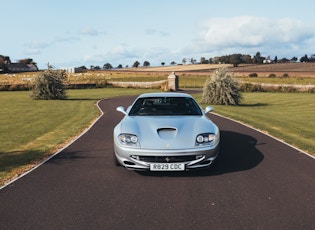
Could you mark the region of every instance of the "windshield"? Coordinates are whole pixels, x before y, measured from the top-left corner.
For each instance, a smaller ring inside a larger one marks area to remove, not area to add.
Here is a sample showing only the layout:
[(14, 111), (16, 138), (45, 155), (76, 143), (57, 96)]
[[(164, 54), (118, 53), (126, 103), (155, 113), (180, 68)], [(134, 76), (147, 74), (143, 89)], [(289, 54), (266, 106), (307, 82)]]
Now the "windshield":
[(149, 116), (156, 115), (160, 116), (181, 115), (202, 115), (202, 111), (194, 99), (187, 97), (150, 97), (146, 98), (140, 98), (135, 102), (130, 111), (129, 116), (135, 116), (139, 115), (142, 116)]

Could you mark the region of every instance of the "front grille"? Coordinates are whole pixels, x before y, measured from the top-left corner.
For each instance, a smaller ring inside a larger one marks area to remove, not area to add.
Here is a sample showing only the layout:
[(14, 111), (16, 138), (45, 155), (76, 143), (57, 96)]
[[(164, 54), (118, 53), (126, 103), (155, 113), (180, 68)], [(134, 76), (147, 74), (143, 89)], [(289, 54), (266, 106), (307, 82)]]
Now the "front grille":
[(192, 155), (193, 156), (139, 156), (139, 160), (141, 161), (153, 163), (174, 163), (183, 162), (187, 162), (191, 161), (196, 160), (196, 156)]

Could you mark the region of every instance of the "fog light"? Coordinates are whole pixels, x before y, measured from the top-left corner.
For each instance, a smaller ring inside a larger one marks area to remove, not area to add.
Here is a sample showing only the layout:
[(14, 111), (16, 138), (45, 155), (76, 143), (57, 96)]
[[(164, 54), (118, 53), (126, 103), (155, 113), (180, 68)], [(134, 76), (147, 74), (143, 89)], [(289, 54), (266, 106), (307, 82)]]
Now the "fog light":
[(138, 160), (139, 162), (140, 158), (141, 157), (134, 155), (129, 156), (133, 159)]

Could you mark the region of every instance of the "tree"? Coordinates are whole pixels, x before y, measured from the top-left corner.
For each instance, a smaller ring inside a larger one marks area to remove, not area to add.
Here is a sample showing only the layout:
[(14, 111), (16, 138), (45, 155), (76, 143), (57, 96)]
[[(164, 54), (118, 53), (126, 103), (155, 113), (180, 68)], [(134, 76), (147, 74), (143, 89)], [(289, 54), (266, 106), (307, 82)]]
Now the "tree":
[(309, 59), (307, 55), (305, 53), (305, 56), (300, 58), (300, 62), (309, 62)]
[(183, 64), (185, 65), (187, 61), (187, 59), (185, 58), (183, 58), (182, 61)]
[(139, 64), (140, 65), (139, 61), (138, 61), (134, 62), (134, 63), (132, 67), (138, 68)]
[(165, 62), (161, 62), (161, 65), (164, 66), (165, 64)]
[(40, 100), (66, 99), (65, 83), (67, 79), (66, 71), (62, 70), (57, 71), (55, 70), (50, 70), (50, 69), (40, 74), (36, 77), (35, 78), (32, 87), (32, 92), (31, 96), (33, 99)]
[(282, 63), (285, 63), (289, 62), (289, 59), (288, 59), (284, 57), (285, 58), (283, 58), (278, 62)]
[(103, 69), (104, 69), (108, 70), (113, 68), (111, 64), (109, 63), (107, 63), (103, 65)]
[(229, 63), (229, 56), (225, 55), (225, 56), (218, 57), (220, 58), (218, 59), (220, 63)]
[(22, 59), (18, 61), (19, 63), (26, 64), (32, 64), (36, 65), (38, 64), (34, 62), (33, 59), (29, 58), (25, 58), (27, 59)]
[(0, 55), (0, 62), (6, 64), (11, 64), (11, 61), (9, 56), (6, 56)]
[(177, 62), (173, 61), (169, 64), (172, 65), (176, 65), (176, 63)]
[(261, 56), (260, 52), (257, 52), (253, 59), (253, 63), (261, 64), (263, 62), (263, 58)]
[(215, 64), (219, 64), (220, 62), (220, 57), (217, 56), (217, 57), (212, 58), (212, 59), (211, 63)]
[(116, 67), (119, 69), (123, 68), (122, 64), (120, 64)]
[(252, 63), (252, 59), (250, 55), (248, 54), (244, 55), (243, 54), (243, 59), (244, 63), (248, 64)]
[(205, 57), (201, 57), (200, 59), (200, 63), (203, 64), (208, 64), (209, 62)]
[(214, 71), (213, 73), (206, 81), (203, 88), (202, 103), (208, 104), (227, 105), (237, 105), (240, 103), (242, 96), (238, 81), (234, 78), (230, 72), (228, 72), (228, 68), (224, 67), (226, 68), (221, 68)]
[(0, 56), (0, 74), (2, 71), (5, 72), (7, 71), (7, 67), (5, 63), (5, 61), (3, 57), (4, 56)]
[(229, 61), (230, 64), (233, 64), (233, 67), (237, 67), (238, 65), (242, 63), (242, 58), (241, 60), (242, 55), (240, 54), (234, 54), (230, 56)]
[(315, 62), (315, 54), (314, 54), (310, 56), (309, 61), (311, 62)]
[(7, 56), (0, 55), (0, 73), (4, 73), (8, 72), (8, 69), (7, 64), (10, 64), (11, 62), (10, 58)]
[(145, 67), (149, 67), (150, 66), (150, 62), (146, 61), (144, 61), (143, 66)]

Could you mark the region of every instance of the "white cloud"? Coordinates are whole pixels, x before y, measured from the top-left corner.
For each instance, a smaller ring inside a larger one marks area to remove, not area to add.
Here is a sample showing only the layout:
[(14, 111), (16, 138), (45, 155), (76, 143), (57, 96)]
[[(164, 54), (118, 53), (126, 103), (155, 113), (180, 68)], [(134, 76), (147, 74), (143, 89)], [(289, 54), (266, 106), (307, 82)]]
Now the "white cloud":
[(309, 44), (309, 41), (315, 39), (315, 27), (312, 25), (308, 25), (295, 19), (289, 18), (284, 18), (276, 20), (265, 18), (246, 16), (238, 16), (240, 17), (224, 18), (214, 18), (209, 20), (202, 24), (202, 29), (195, 48), (198, 52), (217, 52), (229, 50), (231, 51), (238, 52), (244, 50), (262, 50), (268, 52), (272, 52), (275, 50), (282, 53), (288, 53), (287, 49), (300, 50), (307, 49), (306, 44)]
[[(306, 54), (310, 55), (315, 53), (315, 27), (291, 18), (284, 18), (277, 20), (273, 20), (265, 18), (246, 16), (229, 18), (214, 18), (207, 21), (202, 24), (198, 38), (188, 43), (191, 39), (184, 36), (179, 36), (181, 40), (171, 41), (172, 35), (163, 40), (161, 31), (153, 29), (148, 29), (144, 31), (144, 35), (152, 36), (152, 40), (147, 39), (148, 43), (133, 37), (128, 37), (121, 40), (117, 39), (113, 41), (109, 39), (113, 36), (111, 32), (105, 41), (100, 35), (105, 34), (92, 28), (85, 28), (80, 31), (81, 35), (89, 35), (85, 37), (67, 35), (67, 34), (56, 37), (51, 42), (43, 42), (33, 41), (27, 44), (26, 51), (30, 54), (35, 54), (46, 48), (52, 47), (67, 50), (67, 54), (62, 56), (64, 64), (76, 66), (85, 65), (97, 65), (102, 66), (108, 62), (115, 66), (119, 64), (131, 66), (135, 61), (139, 61), (141, 64), (145, 61), (149, 61), (153, 65), (160, 65), (161, 61), (169, 64), (172, 60), (179, 64), (183, 58), (194, 58), (198, 60), (202, 57), (208, 58), (223, 55), (238, 53), (254, 55), (260, 51), (262, 55), (266, 55), (291, 58), (295, 56), (299, 58)], [(81, 46), (78, 50), (76, 46), (84, 41), (87, 45)], [(60, 56), (59, 53), (55, 58), (55, 62), (59, 62)], [(47, 49), (46, 54), (54, 49)], [(53, 60), (51, 55), (47, 60)], [(75, 53), (76, 57), (70, 55)], [(88, 38), (93, 40), (88, 42)]]

